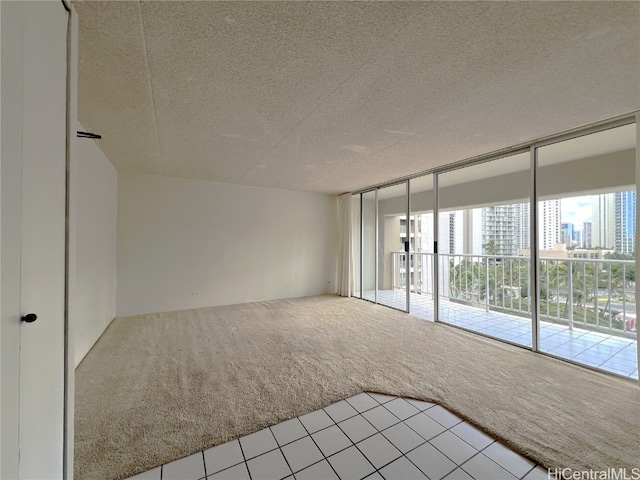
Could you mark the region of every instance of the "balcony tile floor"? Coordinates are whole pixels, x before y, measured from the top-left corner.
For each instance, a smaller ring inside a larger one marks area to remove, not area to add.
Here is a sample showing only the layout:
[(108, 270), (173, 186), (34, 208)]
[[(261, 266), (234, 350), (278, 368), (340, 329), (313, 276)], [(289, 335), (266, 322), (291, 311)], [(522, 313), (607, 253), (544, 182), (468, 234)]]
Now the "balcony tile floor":
[[(540, 331), (540, 350), (546, 353), (629, 378), (638, 379), (637, 340), (599, 333), (575, 327), (572, 330), (565, 326), (542, 321)], [(443, 322), (527, 347), (531, 347), (531, 323), (525, 318), (468, 306), (442, 299), (440, 318)], [(431, 296), (411, 293), (411, 315), (428, 320), (434, 320), (433, 303)], [(378, 303), (404, 310), (407, 295), (403, 292), (394, 290), (378, 291)], [(373, 292), (364, 292), (365, 299), (374, 300)]]
[(547, 478), (547, 471), (514, 452), (440, 406), (431, 403), (371, 393), (362, 393), (327, 407), (167, 464), (130, 478), (156, 480), (244, 479), (249, 480), (274, 479), (300, 480), (359, 479), (417, 479), (534, 480)]

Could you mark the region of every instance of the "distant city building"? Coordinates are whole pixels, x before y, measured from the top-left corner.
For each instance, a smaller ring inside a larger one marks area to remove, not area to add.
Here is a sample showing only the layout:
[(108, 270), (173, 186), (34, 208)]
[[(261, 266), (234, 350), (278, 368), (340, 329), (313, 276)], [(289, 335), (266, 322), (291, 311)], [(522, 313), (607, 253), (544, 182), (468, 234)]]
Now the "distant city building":
[[(505, 205), (486, 207), (482, 207), (482, 236), (483, 254), (489, 254), (512, 256), (517, 253), (518, 244), (516, 238), (516, 230), (517, 209), (515, 204)], [(493, 246), (491, 251), (486, 251), (489, 245)]]
[(570, 248), (574, 245), (575, 227), (573, 223), (561, 223), (562, 238), (562, 242), (568, 248)]
[(560, 199), (556, 199), (539, 202), (538, 209), (538, 215), (539, 243), (538, 248), (541, 250), (554, 248), (557, 244), (562, 243), (561, 220), (561, 203)]
[(517, 213), (516, 224), (518, 249), (530, 249), (530, 207), (529, 203), (516, 204), (516, 215)]
[[(471, 239), (465, 241), (466, 249), (464, 253), (483, 254), (483, 246), (493, 242), (497, 255), (516, 255), (518, 250), (524, 250), (530, 248), (530, 203), (525, 203), (478, 208), (468, 212), (465, 222), (466, 230)], [(560, 219), (560, 199), (541, 201), (538, 206), (539, 232), (539, 248), (546, 249), (552, 248), (562, 240), (562, 233)]]
[(615, 245), (615, 193), (597, 195), (592, 197), (592, 247), (597, 248), (612, 249)]
[(584, 222), (583, 224), (582, 235), (582, 243), (581, 241), (582, 248), (588, 249), (592, 247), (592, 223), (590, 222)]
[(452, 252), (456, 252), (456, 239), (457, 235), (456, 226), (456, 220), (458, 216), (458, 212), (452, 212), (448, 214), (448, 226), (449, 230), (448, 251), (447, 253)]
[(582, 231), (577, 229), (575, 229), (572, 238), (574, 248), (575, 246), (580, 247), (582, 244)]
[(603, 254), (607, 252), (606, 250), (596, 249), (577, 249), (577, 248), (569, 252), (569, 258), (587, 259), (594, 260), (598, 260), (604, 258)]
[[(607, 251), (596, 249), (579, 249), (567, 250), (565, 243), (561, 244), (557, 244), (549, 249), (543, 249), (539, 251), (539, 257), (543, 259), (559, 259), (566, 258), (589, 259), (603, 259), (603, 254)], [(530, 249), (518, 249), (518, 256), (530, 256)]]
[(631, 254), (635, 252), (636, 209), (636, 193), (635, 190), (614, 193), (615, 213), (615, 231), (614, 235), (615, 241), (615, 251), (620, 253)]

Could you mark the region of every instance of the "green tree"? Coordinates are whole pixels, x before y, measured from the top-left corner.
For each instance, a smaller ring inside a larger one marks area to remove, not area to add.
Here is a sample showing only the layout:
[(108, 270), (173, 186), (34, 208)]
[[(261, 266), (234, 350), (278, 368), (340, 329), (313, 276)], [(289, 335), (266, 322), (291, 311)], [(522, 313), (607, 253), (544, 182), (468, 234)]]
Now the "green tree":
[(491, 240), (484, 244), (483, 245), (483, 253), (486, 255), (497, 255), (498, 253), (498, 248), (494, 240)]
[[(635, 264), (625, 264), (621, 263), (615, 263), (610, 265), (612, 277), (612, 280), (616, 278), (616, 284), (619, 283), (626, 287), (630, 282), (635, 282)], [(620, 260), (631, 261), (635, 260), (635, 255), (616, 252), (607, 252), (604, 256), (605, 259), (610, 260)]]

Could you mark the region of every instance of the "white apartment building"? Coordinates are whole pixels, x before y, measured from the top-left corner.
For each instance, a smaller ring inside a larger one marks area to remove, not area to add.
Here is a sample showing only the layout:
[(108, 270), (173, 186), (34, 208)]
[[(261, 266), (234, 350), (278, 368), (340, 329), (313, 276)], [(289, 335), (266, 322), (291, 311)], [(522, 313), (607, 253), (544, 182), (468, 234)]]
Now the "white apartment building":
[(615, 193), (592, 196), (592, 246), (612, 249), (615, 245)]

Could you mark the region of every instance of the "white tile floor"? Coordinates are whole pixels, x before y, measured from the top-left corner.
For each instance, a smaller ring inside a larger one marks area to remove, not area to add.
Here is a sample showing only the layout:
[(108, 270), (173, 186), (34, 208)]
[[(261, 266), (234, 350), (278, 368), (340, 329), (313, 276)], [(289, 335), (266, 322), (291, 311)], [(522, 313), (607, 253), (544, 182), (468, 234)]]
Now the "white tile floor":
[(440, 406), (430, 403), (371, 393), (362, 393), (317, 411), (289, 420), (241, 438), (162, 466), (130, 478), (159, 480), (242, 479), (252, 480), (273, 479), (301, 480), (358, 479), (411, 479), (450, 480), (465, 479), (488, 480), (514, 479), (541, 480), (547, 478), (547, 471), (514, 452)]
[[(540, 351), (605, 371), (638, 380), (638, 364), (637, 339), (622, 337), (590, 331), (577, 325), (571, 330), (569, 326), (540, 321)], [(473, 307), (450, 301), (442, 296), (440, 306), (440, 321), (492, 337), (527, 347), (531, 347), (531, 323), (529, 319), (494, 311), (486, 311), (481, 308)], [(411, 315), (428, 320), (434, 320), (433, 301), (430, 296), (411, 293)], [(378, 303), (403, 310), (406, 304), (406, 293), (399, 290), (380, 290), (378, 294)], [(373, 291), (362, 292), (364, 297), (373, 301)]]

